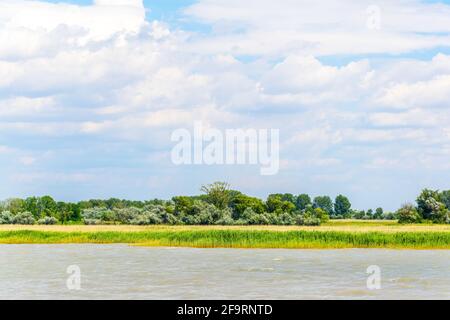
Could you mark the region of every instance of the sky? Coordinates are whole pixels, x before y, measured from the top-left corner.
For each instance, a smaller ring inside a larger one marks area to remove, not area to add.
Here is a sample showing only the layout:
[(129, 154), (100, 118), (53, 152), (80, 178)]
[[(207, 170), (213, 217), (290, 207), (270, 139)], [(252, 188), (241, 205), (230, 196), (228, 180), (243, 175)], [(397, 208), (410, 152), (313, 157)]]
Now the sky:
[[(73, 0), (41, 1), (1, 0), (0, 6), (0, 198), (50, 195), (59, 200), (72, 201), (94, 198), (146, 199), (198, 194), (201, 185), (215, 181), (228, 181), (234, 189), (263, 198), (272, 193), (347, 195), (356, 209), (379, 208), (394, 210), (404, 203), (413, 201), (422, 188), (450, 189), (450, 1), (402, 0), (398, 1), (224, 0)], [(280, 169), (277, 175), (261, 177), (259, 166), (175, 165), (171, 160), (171, 133), (178, 128), (192, 128), (195, 121), (220, 130), (237, 128), (280, 129)]]

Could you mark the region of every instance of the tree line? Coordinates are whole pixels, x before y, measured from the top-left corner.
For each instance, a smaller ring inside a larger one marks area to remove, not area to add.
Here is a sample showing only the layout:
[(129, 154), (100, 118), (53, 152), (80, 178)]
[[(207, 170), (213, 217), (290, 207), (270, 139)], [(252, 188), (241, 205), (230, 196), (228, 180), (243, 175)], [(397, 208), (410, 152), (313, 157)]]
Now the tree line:
[(449, 191), (443, 192), (424, 190), (417, 200), (417, 207), (410, 204), (404, 206), (395, 213), (385, 212), (382, 208), (370, 209), (366, 211), (354, 210), (348, 198), (339, 194), (334, 200), (328, 196), (319, 196), (312, 198), (306, 194), (295, 195), (291, 194), (270, 194), (265, 201), (249, 196), (230, 188), (228, 184), (221, 181), (201, 187), (202, 194), (195, 196), (177, 196), (169, 200), (128, 201), (113, 198), (106, 200), (89, 200), (76, 203), (58, 202), (49, 196), (31, 197), (24, 199), (9, 199), (0, 203), (0, 224), (120, 224), (143, 225), (163, 224), (180, 225), (318, 225), (332, 219), (393, 220), (398, 219), (402, 223), (416, 223), (428, 221), (439, 223), (449, 223)]

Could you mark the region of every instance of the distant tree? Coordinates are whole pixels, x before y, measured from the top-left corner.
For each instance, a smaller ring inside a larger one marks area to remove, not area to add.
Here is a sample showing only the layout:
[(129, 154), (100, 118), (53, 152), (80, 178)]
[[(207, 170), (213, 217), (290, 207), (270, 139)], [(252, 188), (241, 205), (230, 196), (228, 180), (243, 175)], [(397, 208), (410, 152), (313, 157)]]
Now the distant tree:
[(25, 210), (32, 213), (35, 219), (40, 218), (40, 213), (41, 211), (39, 205), (39, 199), (36, 197), (29, 197), (25, 199), (25, 203), (24, 204)]
[(442, 202), (446, 207), (446, 208), (450, 210), (450, 190), (445, 190), (447, 191), (442, 191), (440, 195), (440, 198)]
[(399, 220), (399, 223), (407, 224), (408, 223), (418, 223), (421, 221), (421, 217), (417, 209), (411, 204), (405, 204), (397, 211), (397, 215)]
[(230, 195), (229, 190), (230, 192), (229, 184), (225, 182), (215, 182), (215, 183), (207, 185), (202, 186), (201, 191), (206, 194), (206, 201), (220, 209), (224, 209), (227, 208), (230, 200)]
[(348, 198), (342, 195), (338, 195), (335, 200), (334, 207), (334, 211), (335, 215), (340, 216), (346, 217), (350, 215), (351, 204)]
[(286, 201), (291, 203), (295, 205), (296, 203), (296, 198), (293, 194), (289, 193), (284, 193), (286, 194), (281, 194), (281, 199), (282, 201)]
[(25, 204), (24, 200), (17, 198), (13, 198), (6, 200), (5, 203), (4, 202), (5, 210), (9, 211), (13, 214), (15, 215), (25, 210)]
[(328, 196), (318, 196), (314, 198), (313, 203), (313, 207), (316, 208), (320, 208), (324, 210), (329, 215), (333, 215), (333, 203), (330, 197)]
[(383, 219), (384, 212), (382, 208), (380, 207), (378, 208), (377, 208), (375, 212), (374, 219), (379, 220)]
[(295, 206), (292, 202), (288, 201), (284, 201), (282, 195), (280, 194), (273, 194), (268, 196), (266, 203), (267, 208), (269, 212), (276, 212), (280, 214), (285, 212), (290, 213), (291, 213), (295, 210)]
[(174, 203), (175, 210), (174, 208), (174, 212), (177, 215), (183, 215), (190, 214), (192, 210), (194, 200), (190, 197), (184, 196), (178, 196), (171, 198)]
[(418, 207), (419, 214), (425, 219), (431, 220), (433, 216), (434, 212), (438, 211), (441, 205), (440, 200), (440, 195), (438, 191), (428, 189), (424, 189), (421, 193), (416, 200)]
[(321, 222), (321, 223), (325, 223), (329, 221), (330, 217), (326, 211), (320, 208), (315, 208), (314, 211), (315, 216), (319, 218)]
[(242, 194), (241, 194), (234, 197), (231, 201), (230, 206), (233, 211), (233, 218), (238, 220), (242, 217), (244, 213), (247, 209), (251, 209), (256, 214), (262, 214), (266, 211), (266, 207), (264, 203), (261, 199), (252, 197)]
[(363, 210), (354, 210), (350, 211), (352, 212), (352, 217), (355, 219), (365, 219), (366, 215), (366, 212)]
[(38, 208), (38, 216), (41, 217), (51, 216), (55, 216), (57, 212), (57, 205), (55, 201), (52, 197), (48, 196), (45, 196), (38, 198), (38, 204), (37, 202)]
[(301, 194), (297, 197), (296, 202), (296, 206), (298, 210), (305, 210), (307, 206), (312, 204), (310, 196), (307, 194)]

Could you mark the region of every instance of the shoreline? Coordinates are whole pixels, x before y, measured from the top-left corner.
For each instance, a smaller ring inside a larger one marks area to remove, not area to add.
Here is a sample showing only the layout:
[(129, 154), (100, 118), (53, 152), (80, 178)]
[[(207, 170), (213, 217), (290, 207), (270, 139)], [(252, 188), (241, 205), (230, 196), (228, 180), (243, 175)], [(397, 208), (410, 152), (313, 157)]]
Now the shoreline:
[(219, 248), (254, 249), (365, 249), (373, 248), (380, 249), (450, 250), (450, 227), (441, 225), (435, 226), (380, 226), (372, 225), (371, 227), (349, 226), (326, 226), (307, 229), (299, 227), (229, 227), (211, 226), (157, 226), (143, 227), (121, 226), (0, 226), (0, 244), (123, 244), (153, 247)]

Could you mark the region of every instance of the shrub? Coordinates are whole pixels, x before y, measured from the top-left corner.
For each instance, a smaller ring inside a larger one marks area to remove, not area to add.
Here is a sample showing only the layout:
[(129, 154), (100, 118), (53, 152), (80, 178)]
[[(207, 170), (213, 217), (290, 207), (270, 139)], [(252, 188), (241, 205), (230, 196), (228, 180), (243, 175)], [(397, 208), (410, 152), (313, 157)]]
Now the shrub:
[(327, 212), (320, 208), (315, 208), (314, 211), (314, 216), (320, 220), (320, 223), (325, 223), (329, 221), (330, 219), (330, 218)]
[(35, 223), (35, 220), (33, 216), (30, 212), (23, 212), (19, 213), (15, 216), (14, 217), (13, 222), (14, 224), (25, 225), (31, 225)]
[(216, 225), (228, 226), (233, 225), (237, 225), (237, 221), (232, 218), (231, 215), (224, 215), (223, 217), (216, 222)]
[(0, 224), (13, 224), (14, 222), (14, 217), (10, 211), (4, 211), (0, 213)]
[(58, 223), (58, 220), (54, 217), (48, 217), (48, 216), (41, 219), (39, 219), (37, 223), (41, 225), (54, 225)]
[(104, 208), (92, 208), (90, 209), (86, 209), (82, 211), (82, 216), (83, 220), (86, 225), (94, 225), (101, 224), (102, 222), (103, 212), (108, 209)]
[(435, 223), (449, 223), (450, 217), (450, 212), (447, 208), (443, 203), (439, 203), (439, 205), (435, 207), (431, 214), (431, 220)]
[(130, 222), (130, 224), (135, 225), (155, 225), (163, 223), (161, 219), (158, 215), (151, 211), (145, 211), (140, 215), (138, 216)]
[(278, 215), (277, 224), (280, 225), (294, 225), (296, 222), (295, 218), (291, 214), (287, 212), (283, 212), (282, 214)]
[(306, 210), (302, 211), (300, 215), (296, 217), (295, 223), (298, 225), (313, 226), (319, 226), (323, 220), (323, 222), (324, 222), (328, 221), (329, 217), (329, 216), (326, 211), (320, 208), (314, 208), (313, 210), (312, 206), (308, 206)]
[(161, 214), (161, 216), (160, 217), (163, 224), (173, 225), (177, 225), (181, 223), (177, 216), (172, 213), (165, 211)]
[(417, 209), (411, 204), (405, 204), (397, 211), (397, 215), (398, 217), (399, 223), (407, 224), (408, 223), (420, 223), (421, 221), (421, 217)]
[(194, 201), (194, 204), (192, 208), (192, 213), (195, 217), (195, 219), (188, 219), (186, 220), (192, 222), (194, 221), (201, 225), (211, 225), (216, 224), (216, 222), (221, 220), (225, 216), (231, 216), (231, 210), (228, 208), (222, 210), (211, 204), (202, 201)]
[(131, 207), (129, 208), (119, 209), (115, 209), (114, 212), (114, 220), (122, 224), (129, 224), (137, 220), (143, 215), (143, 211), (140, 209), (135, 207)]

